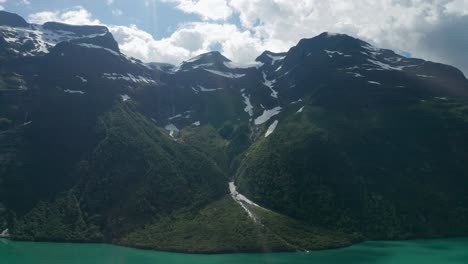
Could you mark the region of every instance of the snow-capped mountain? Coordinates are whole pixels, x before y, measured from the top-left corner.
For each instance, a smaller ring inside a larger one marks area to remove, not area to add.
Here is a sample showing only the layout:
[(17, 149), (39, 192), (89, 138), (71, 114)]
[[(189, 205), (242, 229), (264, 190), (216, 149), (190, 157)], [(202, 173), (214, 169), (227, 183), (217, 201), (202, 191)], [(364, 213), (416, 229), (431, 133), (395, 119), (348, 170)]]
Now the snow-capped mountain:
[(468, 184), (468, 155), (464, 147), (468, 142), (468, 81), (459, 70), (451, 66), (403, 56), (346, 35), (326, 33), (302, 41), (285, 53), (264, 52), (250, 65), (238, 65), (218, 52), (202, 54), (176, 66), (163, 63), (145, 63), (122, 54), (111, 33), (102, 26), (75, 26), (56, 23), (30, 24), (17, 15), (0, 11), (0, 230), (8, 230), (10, 237), (23, 240), (84, 241), (108, 242), (137, 247), (196, 252), (284, 251), (328, 248), (347, 245), (369, 239), (468, 235), (468, 196), (464, 187)]
[(111, 52), (119, 52), (118, 46), (106, 27), (96, 26), (75, 26), (52, 22), (46, 23), (42, 25), (29, 24), (23, 21), (16, 23), (6, 23), (0, 26), (1, 35), (5, 42), (7, 49), (20, 56), (32, 56), (42, 54), (49, 53), (51, 48), (55, 47), (58, 43), (65, 42), (71, 42), (81, 46), (85, 46), (91, 48), (98, 48), (107, 49)]

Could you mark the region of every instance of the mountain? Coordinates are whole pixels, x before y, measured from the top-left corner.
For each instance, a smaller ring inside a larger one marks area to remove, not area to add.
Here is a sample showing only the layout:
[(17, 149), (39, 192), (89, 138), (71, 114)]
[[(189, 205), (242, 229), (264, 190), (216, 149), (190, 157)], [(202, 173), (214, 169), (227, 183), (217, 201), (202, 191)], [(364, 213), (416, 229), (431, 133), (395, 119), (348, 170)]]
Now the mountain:
[(0, 24), (6, 26), (19, 28), (24, 27), (28, 27), (29, 25), (22, 17), (16, 14), (11, 13), (4, 11), (0, 11)]
[(19, 240), (87, 242), (103, 242), (142, 248), (196, 253), (298, 251), (340, 247), (371, 239), (402, 239), (468, 235), (468, 195), (464, 189), (468, 182), (468, 154), (464, 148), (468, 143), (468, 81), (460, 71), (452, 66), (401, 56), (390, 50), (381, 49), (347, 35), (324, 33), (310, 39), (304, 39), (285, 53), (264, 52), (250, 65), (236, 64), (218, 52), (202, 54), (177, 66), (160, 63), (144, 63), (121, 53), (117, 43), (107, 28), (100, 26), (74, 26), (57, 23), (29, 24), (17, 15), (0, 11), (0, 233)]

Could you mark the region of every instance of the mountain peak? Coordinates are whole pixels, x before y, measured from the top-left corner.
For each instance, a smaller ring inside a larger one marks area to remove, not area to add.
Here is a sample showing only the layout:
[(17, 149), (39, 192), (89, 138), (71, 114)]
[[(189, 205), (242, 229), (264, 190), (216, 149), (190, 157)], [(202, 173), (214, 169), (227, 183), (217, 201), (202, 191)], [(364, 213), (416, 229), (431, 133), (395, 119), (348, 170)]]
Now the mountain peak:
[(331, 32), (323, 32), (316, 37), (319, 37), (323, 38), (326, 37), (324, 38), (339, 37), (350, 37), (349, 35), (341, 33)]
[(268, 51), (265, 51), (258, 57), (256, 59), (257, 62), (261, 62), (265, 64), (271, 64), (273, 65), (282, 60), (286, 57), (287, 53), (277, 53), (273, 52), (266, 50)]
[(28, 23), (20, 16), (16, 14), (7, 12), (5, 11), (0, 11), (0, 26), (20, 27), (29, 27), (29, 23)]
[(213, 52), (209, 52), (201, 54), (195, 57), (183, 62), (180, 68), (183, 70), (195, 69), (200, 68), (222, 68), (226, 67), (225, 64), (231, 62), (228, 58), (224, 57), (220, 52), (216, 51), (211, 51)]
[(212, 51), (210, 52), (204, 53), (185, 61), (185, 63), (189, 63), (198, 61), (201, 62), (230, 62), (230, 60), (225, 57), (218, 51)]
[(0, 36), (4, 44), (8, 46), (9, 50), (13, 51), (12, 56), (32, 56), (49, 53), (49, 51), (59, 44), (65, 42), (70, 42), (85, 47), (101, 47), (109, 50), (113, 52), (120, 53), (118, 44), (106, 26), (94, 25), (72, 25), (56, 22), (48, 22), (42, 25), (32, 24), (27, 23), (22, 17), (16, 14), (0, 11), (0, 25), (6, 26), (0, 30)]
[(323, 47), (331, 45), (336, 46), (361, 46), (369, 43), (367, 43), (361, 40), (345, 34), (325, 32), (311, 38), (305, 38), (300, 40), (297, 47), (302, 46), (321, 46)]

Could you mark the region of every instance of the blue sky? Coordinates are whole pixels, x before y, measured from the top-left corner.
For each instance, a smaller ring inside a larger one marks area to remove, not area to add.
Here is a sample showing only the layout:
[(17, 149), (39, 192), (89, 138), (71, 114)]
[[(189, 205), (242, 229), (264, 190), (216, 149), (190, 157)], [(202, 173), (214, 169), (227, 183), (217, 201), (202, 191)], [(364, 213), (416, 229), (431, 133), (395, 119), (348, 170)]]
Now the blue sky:
[(369, 42), (379, 47), (402, 51), (413, 56), (453, 65), (468, 73), (468, 9), (468, 0), (378, 0), (374, 1), (362, 0), (260, 0), (0, 0), (0, 9), (18, 13), (30, 21), (42, 23), (50, 20), (74, 24), (100, 24), (109, 27), (120, 46), (122, 51), (144, 61), (170, 62), (175, 64), (204, 52), (216, 49), (235, 62), (249, 63), (265, 50), (280, 52), (286, 51), (301, 39), (313, 37), (325, 31), (348, 34)]
[[(199, 16), (185, 13), (175, 8), (176, 3), (154, 1), (148, 5), (144, 1), (114, 0), (112, 4), (109, 4), (104, 0), (29, 0), (30, 4), (25, 4), (18, 0), (10, 0), (3, 5), (7, 11), (16, 13), (26, 18), (32, 13), (55, 10), (65, 10), (77, 6), (83, 6), (97, 18), (105, 24), (122, 25), (135, 24), (140, 28), (150, 33), (158, 39), (170, 36), (175, 31), (177, 24), (182, 23), (193, 22), (202, 20)], [(117, 10), (119, 10), (123, 13), (118, 15)]]

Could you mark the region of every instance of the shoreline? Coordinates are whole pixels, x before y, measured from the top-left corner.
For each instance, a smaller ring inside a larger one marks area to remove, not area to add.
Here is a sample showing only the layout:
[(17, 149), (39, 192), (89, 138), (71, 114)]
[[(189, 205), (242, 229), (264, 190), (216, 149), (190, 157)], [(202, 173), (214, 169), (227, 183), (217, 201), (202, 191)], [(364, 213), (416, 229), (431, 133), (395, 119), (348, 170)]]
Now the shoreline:
[(365, 243), (376, 242), (410, 242), (438, 240), (453, 239), (468, 239), (468, 233), (467, 235), (453, 236), (440, 236), (423, 238), (405, 239), (392, 239), (370, 240), (365, 240), (345, 246), (339, 246), (333, 247), (333, 246), (321, 249), (306, 251), (290, 251), (286, 250), (282, 251), (281, 250), (273, 251), (248, 250), (244, 251), (223, 251), (201, 252), (195, 252), (175, 250), (170, 250), (158, 249), (147, 247), (141, 247), (116, 243), (84, 241), (58, 241), (36, 240), (23, 240), (10, 237), (0, 237), (0, 240), (5, 240), (14, 242), (35, 243), (67, 244), (90, 244), (112, 246), (145, 251), (151, 251), (157, 253), (168, 253), (192, 255), (222, 255), (245, 254), (257, 254), (261, 255), (266, 254), (276, 254), (299, 253), (310, 253), (342, 249), (348, 248)]

